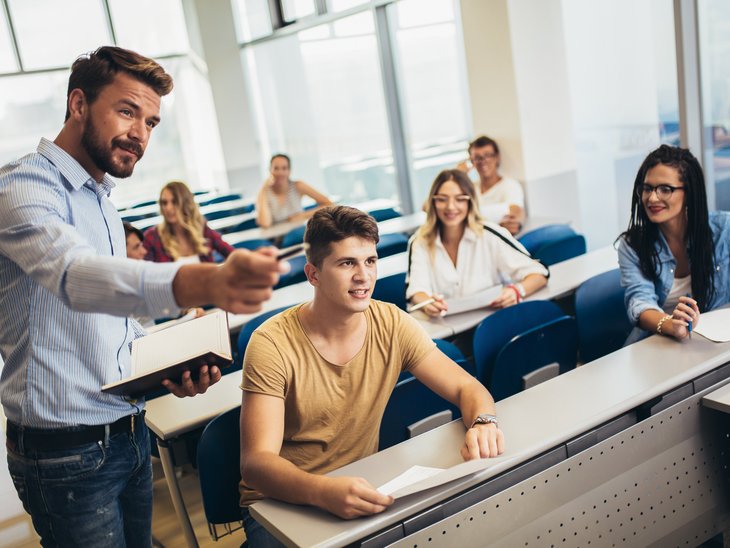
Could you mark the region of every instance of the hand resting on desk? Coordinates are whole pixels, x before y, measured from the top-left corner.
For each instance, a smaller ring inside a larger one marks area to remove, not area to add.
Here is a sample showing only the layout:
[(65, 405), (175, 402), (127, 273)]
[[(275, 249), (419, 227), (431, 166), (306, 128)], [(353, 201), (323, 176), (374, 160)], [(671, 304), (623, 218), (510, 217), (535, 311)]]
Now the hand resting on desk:
[(473, 427), (468, 429), (465, 436), (464, 445), (461, 450), (461, 456), (465, 461), (483, 458), (495, 457), (504, 452), (504, 436), (501, 430), (494, 424), (478, 424)]

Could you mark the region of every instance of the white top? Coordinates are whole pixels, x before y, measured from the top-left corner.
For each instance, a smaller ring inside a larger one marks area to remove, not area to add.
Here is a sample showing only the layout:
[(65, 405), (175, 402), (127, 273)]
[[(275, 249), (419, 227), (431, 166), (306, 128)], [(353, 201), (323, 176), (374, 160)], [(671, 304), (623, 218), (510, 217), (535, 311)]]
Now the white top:
[(188, 264), (199, 264), (200, 262), (200, 257), (197, 255), (193, 255), (189, 256), (185, 256), (179, 257), (176, 261), (177, 263)]
[(690, 295), (692, 290), (691, 285), (691, 274), (683, 278), (674, 278), (672, 286), (663, 305), (663, 309), (665, 313), (670, 314), (678, 304), (680, 296)]
[[(503, 177), (500, 181), (485, 192), (479, 195), (480, 211), (486, 220), (498, 223), (509, 211), (509, 205), (514, 205), (524, 208), (524, 192), (520, 183), (515, 179), (507, 177)], [(476, 184), (478, 194), (480, 191), (480, 184), (478, 181)]]
[(507, 230), (495, 224), (487, 223), (488, 227), (498, 232), (524, 253), (519, 251), (486, 229), (479, 236), (467, 227), (458, 247), (456, 267), (452, 262), (439, 236), (435, 239), (433, 253), (428, 248), (425, 242), (414, 235), (409, 242), (409, 259), (406, 294), (407, 299), (419, 292), (430, 294), (442, 294), (446, 299), (470, 296), (500, 283), (519, 282), (530, 274), (548, 275), (548, 271), (542, 264), (530, 258), (523, 246), (511, 236)]

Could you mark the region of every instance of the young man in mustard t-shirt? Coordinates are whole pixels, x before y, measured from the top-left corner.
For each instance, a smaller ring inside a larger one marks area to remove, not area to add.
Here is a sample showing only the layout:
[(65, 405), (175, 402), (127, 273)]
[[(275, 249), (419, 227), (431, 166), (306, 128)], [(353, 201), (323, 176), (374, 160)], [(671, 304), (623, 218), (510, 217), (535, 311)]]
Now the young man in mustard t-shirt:
[(495, 456), (503, 452), (503, 436), (496, 423), (494, 403), (486, 388), (440, 351), (417, 322), (395, 306), (370, 299), (376, 281), (378, 229), (372, 217), (356, 209), (335, 205), (316, 212), (308, 224), (305, 240), (309, 245), (305, 274), (315, 289), (312, 301), (294, 307), (266, 321), (252, 336), (245, 354), (241, 422), (241, 501), (247, 537), (252, 546), (275, 540), (248, 515), (247, 505), (263, 497), (317, 506), (345, 519), (381, 512), (393, 502), (393, 498), (382, 494), (361, 477), (327, 477), (322, 475), (377, 451), (380, 419), (400, 373), (407, 370), (432, 390), (459, 407), (468, 428), (461, 453), (465, 460)]

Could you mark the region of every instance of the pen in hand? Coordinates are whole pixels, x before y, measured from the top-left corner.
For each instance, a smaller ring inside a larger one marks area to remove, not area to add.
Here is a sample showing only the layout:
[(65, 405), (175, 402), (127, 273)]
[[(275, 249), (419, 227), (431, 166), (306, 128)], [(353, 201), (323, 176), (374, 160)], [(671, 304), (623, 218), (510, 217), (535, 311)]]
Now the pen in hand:
[(408, 314), (409, 313), (414, 312), (434, 303), (437, 300), (434, 298), (429, 298), (407, 309)]
[[(688, 323), (687, 327), (688, 331), (688, 336), (691, 341), (692, 337), (692, 324), (693, 324), (692, 320), (690, 320), (686, 323)], [(687, 293), (685, 296), (688, 298), (691, 298), (691, 294)]]

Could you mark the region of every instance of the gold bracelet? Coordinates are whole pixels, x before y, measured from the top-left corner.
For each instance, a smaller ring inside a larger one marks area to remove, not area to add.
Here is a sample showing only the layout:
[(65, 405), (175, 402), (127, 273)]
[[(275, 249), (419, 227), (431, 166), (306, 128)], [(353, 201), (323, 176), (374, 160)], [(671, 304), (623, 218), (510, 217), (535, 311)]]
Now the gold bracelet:
[(661, 335), (663, 334), (662, 331), (662, 327), (665, 321), (672, 319), (672, 315), (665, 315), (658, 323), (656, 328), (656, 332)]

